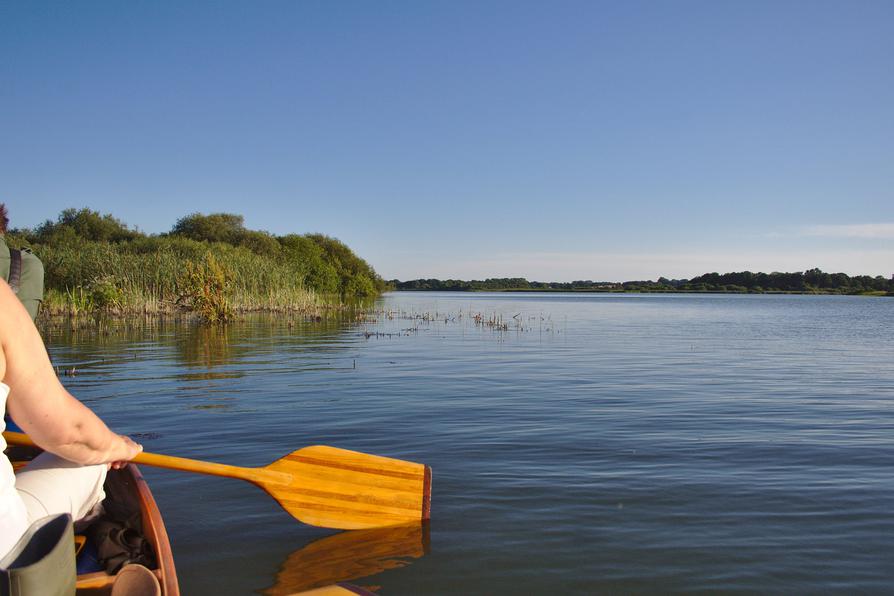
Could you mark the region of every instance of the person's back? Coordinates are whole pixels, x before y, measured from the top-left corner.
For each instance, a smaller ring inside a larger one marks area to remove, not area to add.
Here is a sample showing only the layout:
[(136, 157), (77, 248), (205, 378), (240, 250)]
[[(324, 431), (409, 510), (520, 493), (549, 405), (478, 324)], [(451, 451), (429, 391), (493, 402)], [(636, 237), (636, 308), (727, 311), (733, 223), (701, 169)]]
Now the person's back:
[(44, 270), (41, 262), (29, 249), (10, 249), (1, 235), (0, 238), (0, 274), (11, 286), (20, 300), (24, 305), (32, 319), (36, 318), (43, 298)]
[(28, 249), (10, 249), (6, 242), (5, 237), (8, 220), (5, 205), (0, 204), (0, 275), (8, 283), (24, 306), (33, 320), (36, 318), (43, 298), (44, 286), (44, 270), (41, 260)]

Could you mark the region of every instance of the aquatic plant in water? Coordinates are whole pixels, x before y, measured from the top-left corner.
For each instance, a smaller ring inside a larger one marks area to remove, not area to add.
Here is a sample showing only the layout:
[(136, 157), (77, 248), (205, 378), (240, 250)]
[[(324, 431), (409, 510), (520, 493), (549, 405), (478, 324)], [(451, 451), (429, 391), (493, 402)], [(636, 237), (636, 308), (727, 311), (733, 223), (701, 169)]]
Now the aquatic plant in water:
[(224, 323), (232, 317), (233, 311), (229, 298), (229, 288), (233, 275), (225, 269), (214, 257), (209, 250), (201, 262), (187, 261), (185, 271), (178, 279), (178, 294), (177, 303), (185, 306), (199, 315), (203, 321), (210, 323)]

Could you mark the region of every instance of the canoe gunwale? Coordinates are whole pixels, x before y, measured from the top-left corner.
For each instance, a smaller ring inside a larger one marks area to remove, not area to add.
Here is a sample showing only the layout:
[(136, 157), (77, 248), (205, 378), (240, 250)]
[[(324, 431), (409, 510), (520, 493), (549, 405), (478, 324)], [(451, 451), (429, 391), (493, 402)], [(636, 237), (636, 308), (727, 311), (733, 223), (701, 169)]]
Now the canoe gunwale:
[(143, 532), (155, 551), (158, 567), (155, 571), (161, 585), (163, 596), (180, 596), (179, 587), (173, 555), (169, 539), (160, 511), (145, 479), (135, 464), (130, 464), (120, 471), (128, 472), (131, 477), (139, 504), (143, 523)]

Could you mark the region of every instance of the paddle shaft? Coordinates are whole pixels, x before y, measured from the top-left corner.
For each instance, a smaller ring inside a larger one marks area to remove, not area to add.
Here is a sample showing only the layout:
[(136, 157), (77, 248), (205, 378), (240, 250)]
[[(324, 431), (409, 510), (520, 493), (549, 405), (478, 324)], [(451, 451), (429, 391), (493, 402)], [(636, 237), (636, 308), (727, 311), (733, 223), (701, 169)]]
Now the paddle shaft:
[[(231, 478), (241, 479), (256, 483), (265, 483), (288, 484), (292, 479), (290, 475), (285, 473), (266, 470), (262, 468), (248, 468), (152, 453), (143, 452), (139, 454), (132, 460), (134, 463), (152, 466)], [(28, 435), (21, 433), (7, 431), (3, 433), (4, 439), (10, 444), (34, 447), (38, 447)]]

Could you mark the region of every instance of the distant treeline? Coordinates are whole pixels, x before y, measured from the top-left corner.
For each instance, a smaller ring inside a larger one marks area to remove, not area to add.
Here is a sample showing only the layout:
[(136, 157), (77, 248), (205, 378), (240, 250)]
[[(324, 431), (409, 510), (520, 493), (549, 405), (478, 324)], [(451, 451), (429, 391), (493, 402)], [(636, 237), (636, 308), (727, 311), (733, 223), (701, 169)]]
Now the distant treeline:
[(894, 295), (894, 276), (889, 279), (882, 276), (852, 276), (842, 273), (827, 274), (819, 269), (812, 269), (804, 272), (786, 273), (762, 273), (742, 272), (721, 274), (709, 273), (688, 280), (660, 278), (656, 281), (598, 282), (587, 280), (568, 282), (547, 282), (529, 281), (523, 278), (493, 278), (468, 281), (456, 280), (420, 279), (408, 281), (391, 280), (387, 283), (396, 290), (417, 291), (538, 291), (617, 292), (716, 292), (739, 293), (819, 293), (852, 294), (877, 293)]
[(45, 265), (46, 308), (52, 311), (82, 311), (153, 312), (189, 308), (209, 314), (208, 318), (224, 318), (233, 310), (290, 309), (308, 309), (345, 300), (377, 296), (387, 287), (371, 266), (340, 241), (321, 234), (275, 236), (266, 232), (246, 229), (241, 215), (223, 213), (204, 215), (196, 213), (180, 218), (168, 233), (149, 236), (112, 217), (87, 209), (67, 209), (54, 221), (49, 220), (34, 229), (10, 229), (5, 238), (10, 247), (30, 247)]

